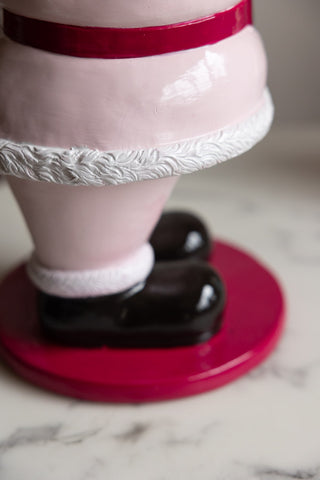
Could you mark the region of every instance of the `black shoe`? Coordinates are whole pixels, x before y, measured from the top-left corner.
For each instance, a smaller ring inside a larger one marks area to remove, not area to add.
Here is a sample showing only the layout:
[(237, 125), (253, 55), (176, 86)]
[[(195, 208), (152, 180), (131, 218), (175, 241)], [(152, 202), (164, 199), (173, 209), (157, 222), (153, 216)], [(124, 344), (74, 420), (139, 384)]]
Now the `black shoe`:
[(205, 225), (199, 218), (192, 214), (187, 212), (174, 211), (172, 212), (164, 213), (160, 219), (149, 241), (154, 249), (156, 261), (167, 261), (189, 259), (196, 259), (207, 260), (212, 248), (212, 242), (208, 231)]
[(123, 348), (162, 348), (191, 345), (206, 341), (220, 329), (225, 301), (225, 291), (220, 277), (210, 266), (203, 262), (166, 262), (157, 264), (147, 280), (122, 293), (108, 296), (80, 299), (68, 299), (51, 296), (41, 292), (38, 293), (38, 305), (41, 328), (47, 339), (60, 344), (87, 348), (104, 346)]

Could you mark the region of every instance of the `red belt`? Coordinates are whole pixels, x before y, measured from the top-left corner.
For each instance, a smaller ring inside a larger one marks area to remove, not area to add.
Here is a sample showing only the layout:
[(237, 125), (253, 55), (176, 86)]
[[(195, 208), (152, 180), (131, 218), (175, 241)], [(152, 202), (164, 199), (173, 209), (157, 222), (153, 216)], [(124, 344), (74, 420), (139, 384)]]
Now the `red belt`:
[(21, 16), (4, 9), (3, 27), (5, 35), (14, 41), (35, 48), (59, 54), (77, 57), (90, 58), (129, 58), (150, 56), (191, 49), (216, 43), (237, 33), (252, 22), (251, 0), (243, 0), (234, 6), (224, 11), (200, 19), (168, 25), (138, 28), (114, 28), (74, 26), (55, 23)]

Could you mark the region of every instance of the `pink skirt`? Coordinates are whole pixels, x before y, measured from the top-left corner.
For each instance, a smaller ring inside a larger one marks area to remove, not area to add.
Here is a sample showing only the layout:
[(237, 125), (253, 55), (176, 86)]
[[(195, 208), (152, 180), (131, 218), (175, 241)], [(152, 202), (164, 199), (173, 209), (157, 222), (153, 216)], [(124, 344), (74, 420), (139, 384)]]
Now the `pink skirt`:
[[(118, 184), (183, 174), (209, 167), (245, 152), (260, 140), (269, 130), (273, 115), (273, 105), (266, 85), (267, 67), (265, 53), (260, 36), (252, 25), (248, 25), (239, 32), (215, 44), (166, 54), (135, 58), (113, 59), (77, 58), (48, 52), (17, 43), (5, 37), (0, 42), (0, 172), (18, 177), (70, 185), (99, 185)], [(6, 0), (5, 6), (15, 12), (50, 21), (98, 26), (103, 25), (130, 27), (171, 23), (213, 13), (237, 3), (229, 0), (191, 2), (187, 0), (172, 2), (158, 2), (155, 13), (143, 7), (144, 0), (129, 3), (131, 11), (126, 12), (127, 2), (96, 1), (82, 0), (77, 11), (73, 13), (71, 0), (44, 1), (40, 13), (36, 1), (29, 1), (27, 10), (23, 0)]]

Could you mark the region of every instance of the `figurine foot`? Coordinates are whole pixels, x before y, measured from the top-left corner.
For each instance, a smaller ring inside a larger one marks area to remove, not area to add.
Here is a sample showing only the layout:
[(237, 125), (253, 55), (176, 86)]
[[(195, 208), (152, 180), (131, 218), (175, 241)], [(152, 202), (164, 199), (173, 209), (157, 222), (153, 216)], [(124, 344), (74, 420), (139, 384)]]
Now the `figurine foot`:
[(38, 293), (38, 304), (41, 327), (44, 334), (49, 340), (61, 344), (79, 347), (99, 347), (103, 345), (124, 348), (162, 348), (197, 344), (209, 340), (221, 327), (221, 315), (225, 302), (225, 291), (220, 277), (210, 266), (202, 262), (165, 262), (157, 264), (147, 280), (122, 293), (94, 298), (70, 299), (51, 296), (41, 292)]
[(155, 253), (155, 257), (157, 261), (163, 261), (195, 259), (207, 260), (212, 248), (212, 242), (208, 230), (202, 221), (196, 216), (188, 212), (176, 211), (172, 211), (163, 214), (153, 232), (150, 241)]
[[(39, 328), (38, 313), (36, 309), (36, 290), (27, 277), (24, 265), (11, 272), (0, 285), (0, 354), (15, 371), (31, 382), (61, 394), (93, 401), (134, 402), (159, 401), (196, 394), (220, 387), (238, 378), (263, 361), (276, 346), (284, 326), (284, 300), (277, 281), (266, 268), (245, 252), (224, 243), (216, 242), (214, 251), (214, 264), (222, 273), (229, 299), (223, 313), (223, 326), (217, 335), (213, 335), (209, 341), (188, 347), (147, 349), (91, 348), (72, 348), (46, 341)], [(150, 322), (156, 317), (150, 316)], [(209, 265), (213, 262), (211, 255)]]

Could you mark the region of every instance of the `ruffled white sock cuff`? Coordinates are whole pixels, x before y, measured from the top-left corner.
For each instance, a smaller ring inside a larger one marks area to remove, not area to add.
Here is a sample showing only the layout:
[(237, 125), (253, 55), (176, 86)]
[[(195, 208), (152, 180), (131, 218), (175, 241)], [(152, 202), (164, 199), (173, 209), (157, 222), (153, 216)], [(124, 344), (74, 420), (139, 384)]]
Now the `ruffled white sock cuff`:
[(109, 265), (108, 267), (96, 270), (72, 271), (54, 270), (43, 267), (38, 261), (35, 255), (33, 255), (27, 265), (27, 272), (34, 285), (40, 290), (51, 295), (68, 298), (81, 298), (114, 294), (125, 290), (146, 279), (153, 267), (154, 263), (154, 255), (153, 250), (150, 244), (144, 244), (138, 251), (122, 260)]

